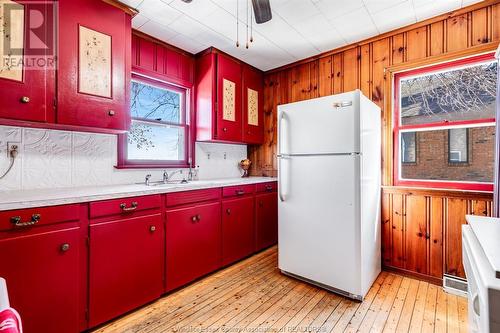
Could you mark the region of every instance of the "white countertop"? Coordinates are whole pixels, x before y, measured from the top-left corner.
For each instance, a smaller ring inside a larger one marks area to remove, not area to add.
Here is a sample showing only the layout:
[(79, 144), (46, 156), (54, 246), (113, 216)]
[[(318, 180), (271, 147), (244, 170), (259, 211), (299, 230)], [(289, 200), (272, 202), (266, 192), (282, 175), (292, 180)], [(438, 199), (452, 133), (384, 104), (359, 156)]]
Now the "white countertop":
[(468, 215), (467, 214), (466, 219), (479, 242), (490, 264), (495, 272), (497, 278), (500, 278), (500, 218), (483, 217)]
[(177, 192), (201, 189), (247, 184), (254, 184), (278, 180), (276, 178), (268, 177), (250, 177), (248, 178), (237, 178), (213, 180), (207, 180), (193, 181), (187, 184), (171, 184), (155, 186), (147, 186), (143, 184), (98, 186), (46, 189), (22, 190), (8, 191), (0, 192), (0, 211), (26, 208), (50, 206), (75, 203), (87, 202), (111, 199), (137, 196)]

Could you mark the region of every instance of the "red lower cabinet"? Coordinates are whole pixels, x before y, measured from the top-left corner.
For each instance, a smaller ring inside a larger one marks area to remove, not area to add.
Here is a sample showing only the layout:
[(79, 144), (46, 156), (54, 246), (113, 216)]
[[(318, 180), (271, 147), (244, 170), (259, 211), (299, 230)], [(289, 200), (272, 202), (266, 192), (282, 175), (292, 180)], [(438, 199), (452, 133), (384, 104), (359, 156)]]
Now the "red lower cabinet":
[(253, 253), (254, 251), (254, 196), (248, 196), (240, 198), (224, 200), (222, 203), (222, 243), (223, 265), (228, 265)]
[(79, 286), (81, 282), (79, 253), (80, 249), (80, 228), (76, 227), (62, 230), (38, 232), (34, 231), (14, 235), (10, 238), (0, 239), (0, 276), (6, 279), (10, 298), (11, 306), (19, 312), (22, 319), (25, 333), (46, 333), (63, 332), (72, 333), (80, 331), (80, 322), (79, 307), (80, 301)]
[(164, 233), (161, 214), (157, 214), (135, 217), (123, 217), (113, 221), (91, 224), (90, 228), (89, 305), (90, 314), (88, 326), (93, 327), (160, 297), (163, 291), (164, 261)]
[(202, 204), (176, 209), (168, 209), (166, 215), (166, 287), (167, 291), (173, 290), (221, 267), (221, 224), (220, 201), (210, 203)]
[(277, 215), (278, 204), (277, 193), (269, 193), (261, 194), (256, 196), (256, 251), (261, 250), (277, 243), (278, 237), (278, 213)]

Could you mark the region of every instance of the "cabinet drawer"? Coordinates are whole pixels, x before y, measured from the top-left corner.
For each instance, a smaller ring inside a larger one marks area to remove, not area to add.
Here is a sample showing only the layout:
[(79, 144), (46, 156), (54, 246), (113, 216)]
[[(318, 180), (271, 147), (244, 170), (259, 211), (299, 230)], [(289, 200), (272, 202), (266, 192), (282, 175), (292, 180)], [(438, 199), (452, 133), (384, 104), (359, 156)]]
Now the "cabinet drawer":
[(135, 212), (149, 210), (161, 207), (161, 202), (160, 195), (153, 195), (151, 196), (147, 196), (127, 198), (116, 199), (98, 202), (94, 202), (90, 203), (90, 217), (91, 219), (100, 217), (116, 215), (129, 214)]
[(220, 187), (215, 189), (209, 189), (180, 192), (169, 194), (167, 194), (166, 201), (166, 206), (170, 207), (199, 202), (212, 200), (216, 200), (220, 199), (221, 193)]
[(48, 225), (65, 222), (78, 221), (80, 218), (80, 204), (73, 204), (75, 205), (53, 206), (49, 207), (33, 208), (0, 212), (0, 231), (19, 229), (34, 226)]
[(277, 182), (273, 181), (275, 182), (269, 182), (256, 184), (256, 192), (273, 192), (277, 191)]
[(227, 197), (242, 196), (248, 194), (253, 194), (255, 191), (255, 185), (239, 185), (235, 186), (223, 187), (223, 197)]

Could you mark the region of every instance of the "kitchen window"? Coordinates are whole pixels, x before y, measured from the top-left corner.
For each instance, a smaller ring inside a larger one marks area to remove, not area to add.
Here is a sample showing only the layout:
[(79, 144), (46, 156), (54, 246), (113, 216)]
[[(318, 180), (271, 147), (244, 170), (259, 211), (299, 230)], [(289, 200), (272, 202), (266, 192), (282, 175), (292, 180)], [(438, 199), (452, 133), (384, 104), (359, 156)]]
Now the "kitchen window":
[(473, 190), (493, 190), (493, 185), (495, 154), (495, 110), (498, 66), (491, 53), (476, 56), (394, 74), (394, 158), (394, 185), (446, 188)]
[(189, 114), (187, 110), (187, 98), (190, 90), (159, 81), (133, 74), (130, 86), (130, 106), (131, 126), (129, 132), (120, 138), (120, 166), (129, 167), (179, 167), (188, 166), (190, 159), (190, 149), (191, 141)]

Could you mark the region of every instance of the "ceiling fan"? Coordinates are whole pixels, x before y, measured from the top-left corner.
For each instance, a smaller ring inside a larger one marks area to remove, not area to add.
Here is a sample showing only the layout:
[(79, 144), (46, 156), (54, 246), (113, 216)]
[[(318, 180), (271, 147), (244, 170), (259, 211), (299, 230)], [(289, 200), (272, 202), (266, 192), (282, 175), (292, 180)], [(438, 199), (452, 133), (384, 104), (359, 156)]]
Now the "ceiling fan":
[[(252, 5), (255, 18), (257, 24), (261, 24), (270, 21), (272, 18), (272, 14), (270, 4), (270, 0), (252, 0)], [(183, 2), (190, 3), (193, 1), (191, 0), (182, 0)]]

